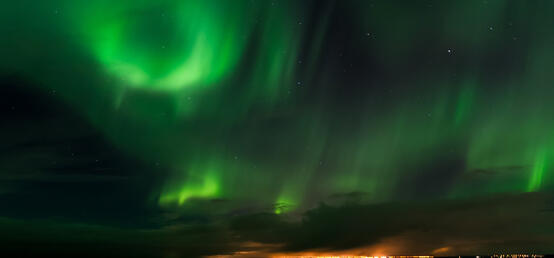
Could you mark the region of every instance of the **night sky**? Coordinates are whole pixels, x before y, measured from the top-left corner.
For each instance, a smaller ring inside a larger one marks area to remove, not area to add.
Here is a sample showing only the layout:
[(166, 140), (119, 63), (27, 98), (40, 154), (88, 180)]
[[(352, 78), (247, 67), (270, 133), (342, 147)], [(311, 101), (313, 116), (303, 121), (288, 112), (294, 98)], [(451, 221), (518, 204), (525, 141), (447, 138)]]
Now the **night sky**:
[(554, 253), (554, 1), (448, 0), (371, 1), (291, 0), (117, 0), (19, 0), (0, 3), (0, 249), (21, 255), (171, 257), (234, 255), (241, 257), (262, 257), (274, 255), (469, 255), (503, 253)]

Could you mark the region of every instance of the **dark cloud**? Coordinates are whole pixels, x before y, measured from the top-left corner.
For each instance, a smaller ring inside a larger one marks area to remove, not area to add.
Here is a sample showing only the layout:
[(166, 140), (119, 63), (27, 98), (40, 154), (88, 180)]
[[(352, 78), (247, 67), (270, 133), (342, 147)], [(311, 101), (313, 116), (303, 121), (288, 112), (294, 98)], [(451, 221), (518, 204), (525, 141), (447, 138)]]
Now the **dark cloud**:
[(301, 219), (267, 213), (257, 213), (227, 217), (206, 217), (202, 219), (182, 218), (164, 222), (152, 228), (89, 225), (80, 223), (70, 223), (53, 219), (43, 220), (24, 220), (4, 218), (0, 220), (0, 237), (4, 251), (32, 255), (40, 254), (121, 256), (150, 257), (168, 256), (185, 257), (234, 254), (238, 256), (253, 257), (274, 254), (298, 254), (307, 253), (332, 254), (356, 254), (374, 255), (378, 253), (390, 255), (422, 254), (431, 255), (453, 255), (457, 254), (472, 255), (498, 253), (549, 253), (554, 251), (550, 244), (554, 239), (554, 213), (552, 209), (554, 201), (554, 193), (534, 193), (532, 194), (509, 195), (461, 200), (442, 200), (422, 202), (334, 206), (323, 204), (302, 214)]

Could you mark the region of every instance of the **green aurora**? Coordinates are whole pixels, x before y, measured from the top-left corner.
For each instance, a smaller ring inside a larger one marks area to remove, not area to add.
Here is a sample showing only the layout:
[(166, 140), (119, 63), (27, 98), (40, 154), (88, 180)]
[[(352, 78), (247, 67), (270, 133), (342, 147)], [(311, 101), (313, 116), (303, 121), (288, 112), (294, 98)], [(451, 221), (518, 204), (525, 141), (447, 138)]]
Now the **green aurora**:
[[(305, 211), (320, 203), (355, 194), (365, 203), (374, 204), (408, 200), (467, 199), (489, 196), (554, 190), (554, 130), (554, 79), (553, 20), (554, 1), (244, 1), (103, 0), (79, 1), (52, 0), (5, 2), (0, 9), (2, 39), (0, 77), (17, 76), (31, 84), (33, 90), (66, 106), (82, 118), (121, 154), (160, 170), (140, 174), (153, 180), (140, 190), (144, 195), (140, 201), (164, 210), (180, 213), (226, 213), (242, 207), (252, 207), (280, 215)], [(221, 210), (210, 205), (221, 200)]]
[[(545, 52), (540, 48), (553, 38), (527, 40), (518, 34), (518, 28), (531, 4), (493, 1), (479, 12), (471, 24), (458, 25), (467, 13), (476, 11), (472, 6), (457, 2), (445, 6), (446, 19), (434, 16), (413, 20), (415, 13), (394, 13), (405, 18), (387, 18), (385, 12), (395, 5), (382, 3), (376, 8), (362, 2), (350, 2), (341, 7), (352, 11), (352, 30), (358, 39), (352, 44), (384, 63), (384, 75), (403, 68), (402, 56), (416, 55), (426, 39), (414, 35), (444, 33), (445, 37), (419, 65), (434, 69), (432, 74), (405, 73), (406, 80), (368, 81), (399, 92), (383, 93), (371, 91), (355, 100), (359, 102), (355, 109), (332, 112), (326, 107), (334, 105), (332, 89), (346, 83), (364, 87), (362, 82), (341, 82), (341, 71), (315, 74), (332, 68), (317, 63), (322, 55), (330, 55), (322, 50), (333, 3), (327, 3), (316, 17), (311, 17), (307, 5), (292, 2), (210, 1), (93, 1), (79, 4), (61, 0), (54, 9), (51, 3), (33, 7), (51, 19), (47, 20), (52, 37), (65, 37), (69, 54), (59, 50), (68, 59), (84, 58), (87, 66), (98, 66), (93, 75), (88, 71), (70, 71), (68, 82), (60, 83), (62, 75), (40, 69), (27, 76), (41, 82), (44, 91), (56, 89), (62, 99), (81, 112), (118, 147), (145, 160), (167, 164), (174, 170), (159, 195), (159, 205), (185, 205), (187, 200), (197, 198), (250, 198), (253, 194), (263, 202), (299, 205), (336, 192), (367, 192), (373, 201), (393, 200), (402, 178), (426, 171), (411, 171), (430, 162), (447, 148), (454, 148), (452, 155), (464, 158), (461, 171), (440, 196), (454, 197), (508, 191), (538, 191), (551, 185), (548, 162), (552, 154), (552, 109), (547, 93), (550, 74), (542, 71), (551, 63), (552, 50)], [(538, 50), (519, 54), (507, 64), (496, 63), (495, 58), (514, 47), (531, 44)], [(513, 72), (501, 76), (488, 74), (500, 69), (497, 65), (504, 65)], [(104, 76), (83, 86), (86, 76)], [(494, 175), (476, 177), (476, 171), (491, 171)], [(281, 119), (287, 123), (273, 129), (271, 124)], [(16, 62), (23, 73), (29, 70), (22, 61)], [(17, 54), (30, 46), (14, 46)], [(39, 25), (31, 23), (22, 29), (30, 30)], [(16, 20), (17, 11), (6, 17)], [(428, 24), (434, 25), (427, 31), (421, 31)], [(257, 153), (261, 147), (265, 153), (262, 157)], [(46, 63), (55, 56), (45, 55)], [(481, 187), (472, 188), (475, 179)], [(460, 11), (456, 5), (469, 7)]]

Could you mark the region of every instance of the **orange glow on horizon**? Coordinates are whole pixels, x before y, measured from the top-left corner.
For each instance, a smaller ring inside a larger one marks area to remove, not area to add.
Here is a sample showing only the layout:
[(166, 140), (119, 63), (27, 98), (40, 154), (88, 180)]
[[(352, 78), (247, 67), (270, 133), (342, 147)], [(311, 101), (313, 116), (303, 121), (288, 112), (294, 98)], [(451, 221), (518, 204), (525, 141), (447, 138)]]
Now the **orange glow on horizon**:
[(434, 256), (364, 256), (344, 255), (329, 255), (331, 256), (319, 255), (314, 256), (310, 255), (306, 255), (308, 256), (273, 256), (271, 257), (278, 258), (431, 258)]

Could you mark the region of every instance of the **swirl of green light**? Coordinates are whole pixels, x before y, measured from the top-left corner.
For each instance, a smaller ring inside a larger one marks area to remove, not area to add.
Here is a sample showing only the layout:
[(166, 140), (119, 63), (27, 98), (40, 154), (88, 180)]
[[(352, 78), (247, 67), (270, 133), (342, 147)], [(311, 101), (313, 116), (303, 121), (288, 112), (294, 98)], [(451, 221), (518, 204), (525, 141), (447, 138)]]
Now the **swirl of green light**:
[[(248, 26), (244, 26), (245, 21), (235, 12), (228, 12), (234, 8), (241, 8), (221, 1), (186, 1), (182, 2), (164, 1), (157, 3), (143, 1), (131, 2), (124, 1), (120, 2), (101, 2), (86, 10), (80, 20), (81, 29), (88, 38), (86, 43), (97, 60), (108, 73), (123, 81), (129, 86), (156, 90), (171, 91), (187, 88), (211, 85), (222, 79), (233, 71), (233, 67), (237, 64), (247, 41)], [(114, 6), (107, 9), (105, 5)]]

